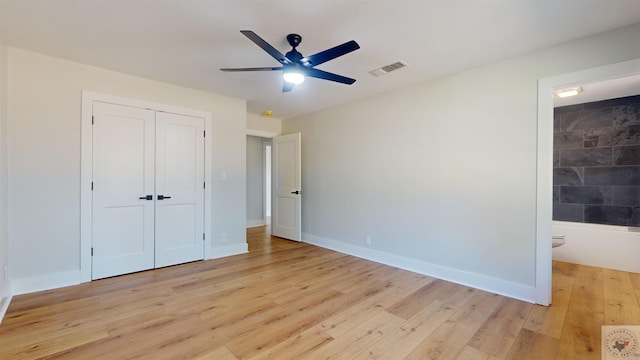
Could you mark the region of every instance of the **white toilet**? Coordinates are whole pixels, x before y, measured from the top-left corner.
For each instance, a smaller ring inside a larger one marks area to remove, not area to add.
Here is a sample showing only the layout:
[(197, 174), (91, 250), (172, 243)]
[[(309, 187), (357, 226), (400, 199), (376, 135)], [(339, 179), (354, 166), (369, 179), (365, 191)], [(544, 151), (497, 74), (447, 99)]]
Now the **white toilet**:
[(552, 248), (555, 248), (561, 246), (565, 244), (565, 236), (563, 235), (552, 235)]

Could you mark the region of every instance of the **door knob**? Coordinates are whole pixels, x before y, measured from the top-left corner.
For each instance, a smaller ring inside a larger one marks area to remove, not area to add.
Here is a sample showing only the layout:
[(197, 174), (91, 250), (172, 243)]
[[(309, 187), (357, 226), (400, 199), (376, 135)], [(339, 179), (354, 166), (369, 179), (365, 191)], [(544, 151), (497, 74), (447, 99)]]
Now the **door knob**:
[(147, 195), (145, 196), (139, 197), (139, 199), (144, 200), (153, 200), (153, 196), (151, 195)]
[(301, 194), (301, 191), (296, 190), (296, 191), (291, 192), (291, 194)]
[(159, 200), (169, 199), (172, 197), (170, 196), (158, 195), (157, 198)]

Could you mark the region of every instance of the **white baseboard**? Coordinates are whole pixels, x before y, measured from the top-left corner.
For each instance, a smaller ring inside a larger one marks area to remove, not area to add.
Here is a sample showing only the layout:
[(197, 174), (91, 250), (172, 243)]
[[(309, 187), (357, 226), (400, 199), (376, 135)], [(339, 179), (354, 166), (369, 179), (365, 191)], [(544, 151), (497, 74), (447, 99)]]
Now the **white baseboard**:
[(417, 260), (372, 249), (353, 245), (338, 241), (324, 238), (309, 234), (303, 232), (303, 241), (307, 243), (380, 263), (429, 276), (509, 297), (528, 302), (535, 303), (535, 287), (512, 282), (488, 276), (473, 273)]
[[(16, 295), (48, 290), (75, 285), (83, 283), (80, 269), (73, 271), (67, 271), (33, 276), (19, 279), (15, 279), (11, 281), (11, 294)], [(248, 252), (248, 244), (244, 243), (212, 248), (209, 259), (218, 258), (246, 253)]]
[(16, 295), (59, 288), (79, 284), (83, 282), (80, 270), (75, 270), (73, 271), (69, 271), (38, 275), (30, 277), (18, 279), (13, 279), (11, 283), (11, 294)]
[(263, 226), (265, 225), (265, 221), (263, 220), (247, 220), (246, 226), (247, 228)]
[(6, 296), (0, 299), (0, 324), (1, 324), (7, 311), (9, 306), (12, 299), (12, 296)]
[(219, 258), (236, 255), (243, 254), (248, 252), (248, 243), (243, 243), (241, 244), (237, 244), (217, 247), (213, 247), (211, 251), (211, 256), (207, 259), (212, 259)]

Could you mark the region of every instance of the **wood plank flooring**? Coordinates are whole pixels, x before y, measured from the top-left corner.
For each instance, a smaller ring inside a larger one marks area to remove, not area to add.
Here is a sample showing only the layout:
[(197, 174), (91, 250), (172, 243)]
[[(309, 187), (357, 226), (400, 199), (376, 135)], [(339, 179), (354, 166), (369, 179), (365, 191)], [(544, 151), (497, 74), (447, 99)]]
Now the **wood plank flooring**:
[(547, 307), (534, 305), (305, 244), (269, 237), (265, 227), (248, 229), (249, 254), (192, 263), (101, 280), (65, 288), (14, 297), (0, 329), (0, 359), (211, 359), (215, 360), (308, 359), (479, 359), (486, 360), (509, 359), (600, 359), (601, 325), (640, 325), (640, 274), (555, 262), (553, 266), (553, 306)]

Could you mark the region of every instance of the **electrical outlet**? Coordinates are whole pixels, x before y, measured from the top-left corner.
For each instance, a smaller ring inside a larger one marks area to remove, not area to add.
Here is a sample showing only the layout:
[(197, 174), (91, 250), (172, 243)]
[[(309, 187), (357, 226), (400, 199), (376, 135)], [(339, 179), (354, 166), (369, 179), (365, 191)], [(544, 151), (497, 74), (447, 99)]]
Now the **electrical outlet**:
[(220, 180), (222, 181), (226, 181), (227, 179), (227, 174), (226, 172), (222, 172), (220, 176)]
[(220, 236), (220, 241), (222, 242), (226, 242), (227, 240), (227, 235), (226, 233), (222, 233)]
[(372, 240), (371, 236), (367, 235), (366, 237), (365, 235), (365, 245), (370, 246), (372, 245)]

